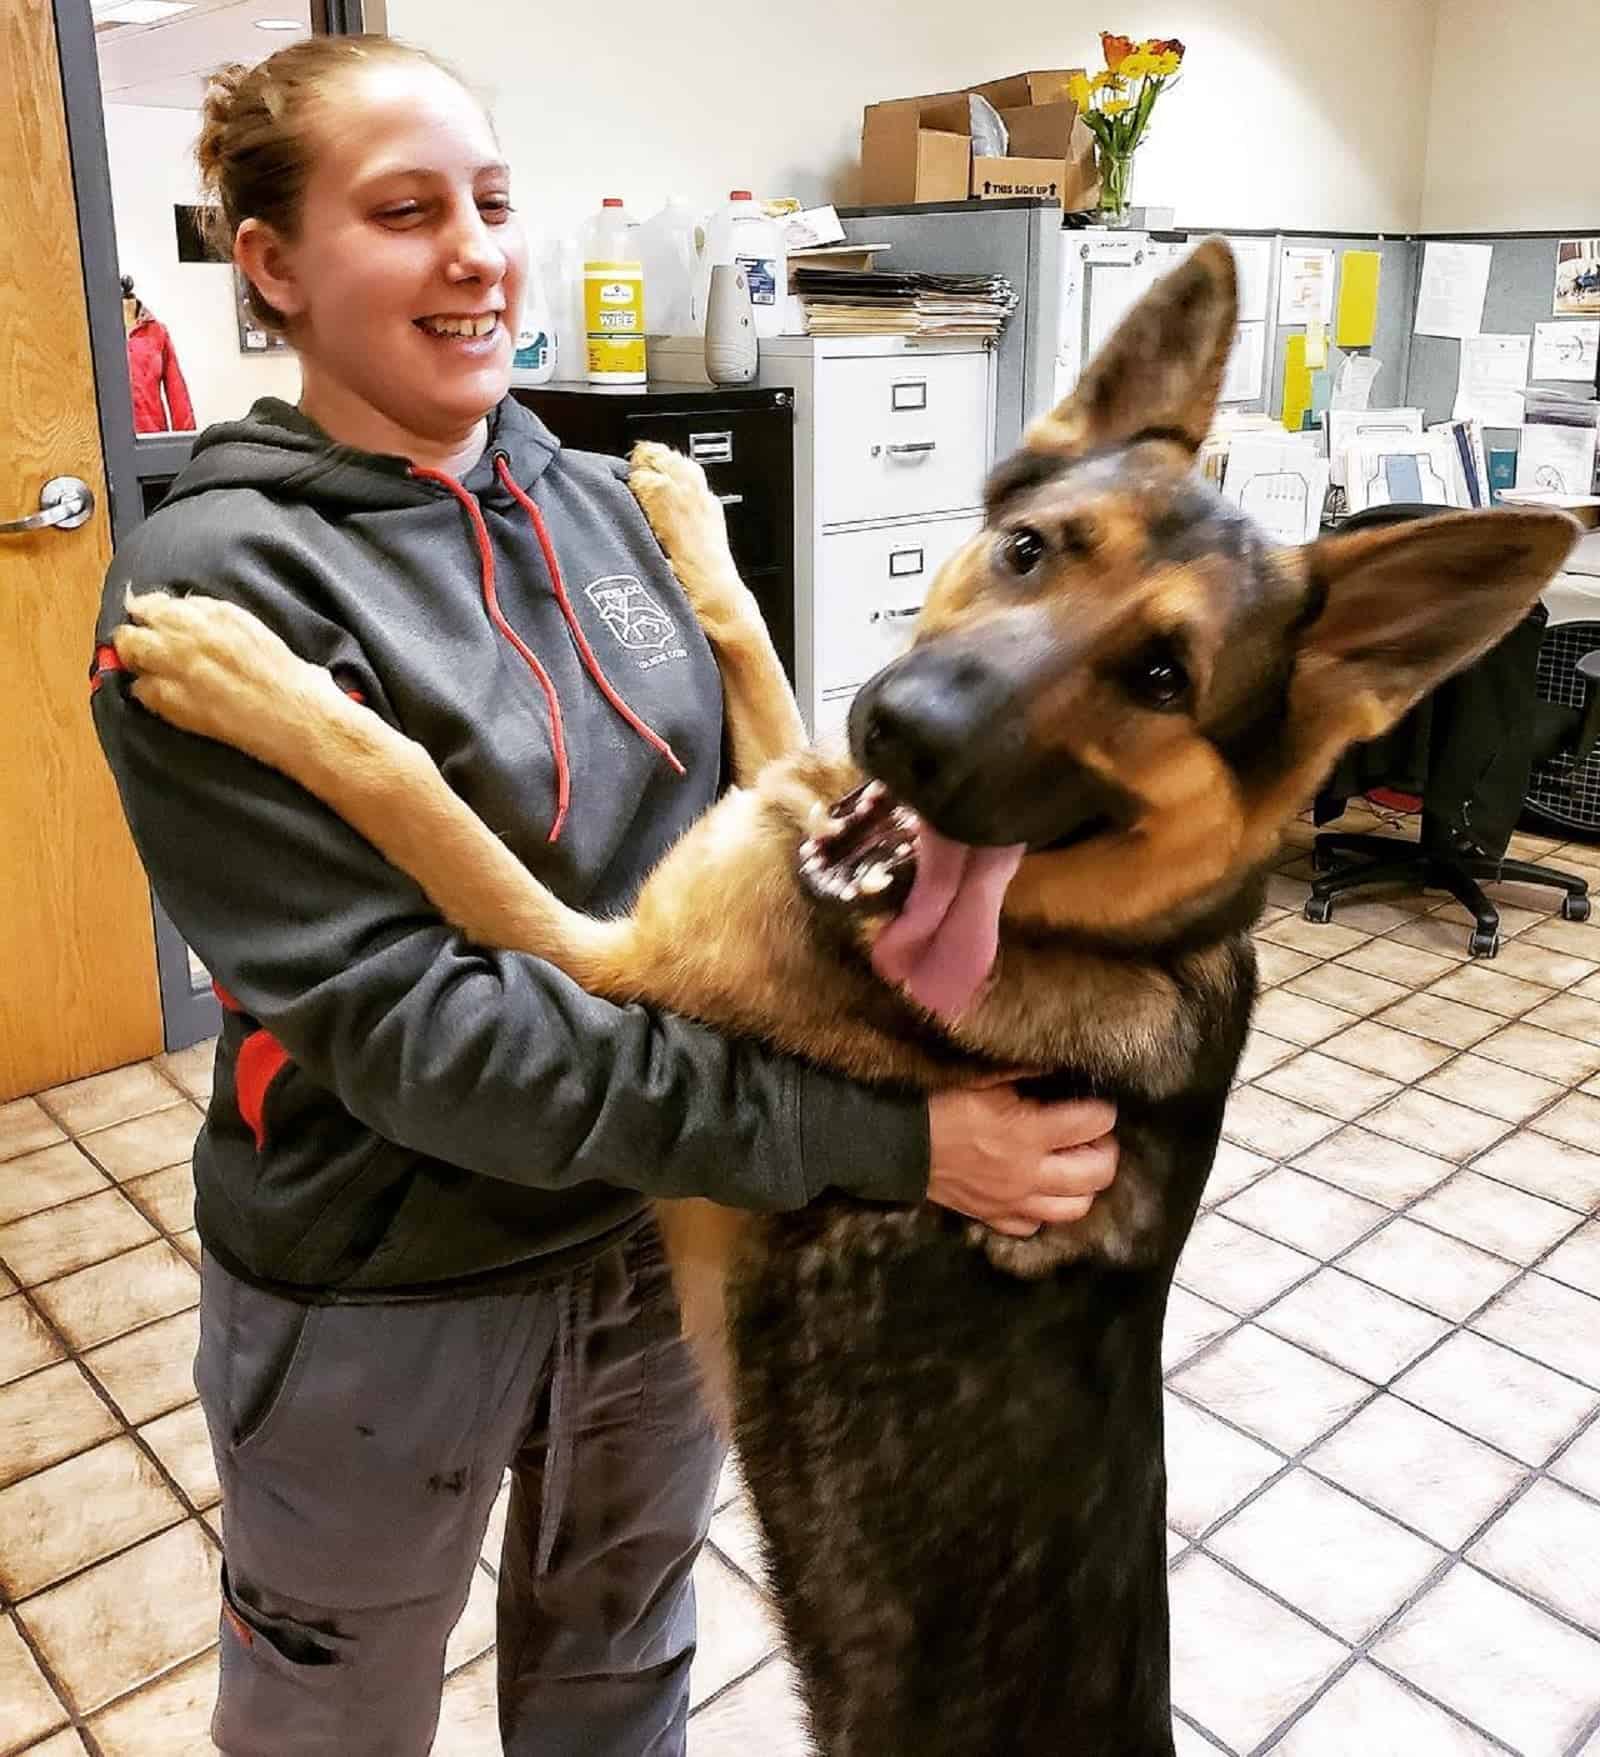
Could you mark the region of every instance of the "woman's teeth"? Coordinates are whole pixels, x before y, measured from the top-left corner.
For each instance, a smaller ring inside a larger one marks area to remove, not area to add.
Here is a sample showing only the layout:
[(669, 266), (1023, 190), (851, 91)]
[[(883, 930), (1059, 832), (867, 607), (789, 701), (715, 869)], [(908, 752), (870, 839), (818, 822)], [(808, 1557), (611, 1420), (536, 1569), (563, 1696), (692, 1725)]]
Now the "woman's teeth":
[(491, 334), (499, 323), (498, 313), (489, 313), (479, 316), (454, 317), (441, 315), (416, 319), (417, 326), (434, 335), (474, 338)]

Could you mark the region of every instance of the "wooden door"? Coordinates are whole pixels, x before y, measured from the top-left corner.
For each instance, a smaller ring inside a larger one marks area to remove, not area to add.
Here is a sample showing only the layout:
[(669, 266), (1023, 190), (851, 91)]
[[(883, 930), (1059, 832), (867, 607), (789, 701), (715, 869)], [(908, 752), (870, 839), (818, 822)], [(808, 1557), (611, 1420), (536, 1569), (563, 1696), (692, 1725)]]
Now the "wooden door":
[(49, 0), (6, 0), (0, 30), (0, 451), (0, 523), (37, 511), (46, 481), (68, 475), (90, 484), (96, 502), (92, 518), (78, 529), (0, 535), (0, 1025), (0, 1100), (151, 1055), (161, 1049), (161, 1021), (150, 898), (88, 716), (88, 674), (95, 615), (112, 544), (54, 24)]

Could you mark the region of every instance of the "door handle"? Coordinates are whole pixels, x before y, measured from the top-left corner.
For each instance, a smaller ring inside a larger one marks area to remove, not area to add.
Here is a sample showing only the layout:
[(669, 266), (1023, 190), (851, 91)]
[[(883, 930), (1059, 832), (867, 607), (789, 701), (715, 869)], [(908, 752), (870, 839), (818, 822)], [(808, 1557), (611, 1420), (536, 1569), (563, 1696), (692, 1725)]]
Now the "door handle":
[(743, 493), (731, 492), (729, 493), (720, 493), (715, 496), (719, 503), (725, 507), (735, 506), (743, 504), (744, 498)]
[(93, 513), (95, 502), (92, 490), (82, 480), (68, 476), (50, 479), (40, 492), (40, 511), (14, 520), (0, 522), (0, 535), (18, 534), (53, 528), (64, 530), (75, 529), (87, 522)]

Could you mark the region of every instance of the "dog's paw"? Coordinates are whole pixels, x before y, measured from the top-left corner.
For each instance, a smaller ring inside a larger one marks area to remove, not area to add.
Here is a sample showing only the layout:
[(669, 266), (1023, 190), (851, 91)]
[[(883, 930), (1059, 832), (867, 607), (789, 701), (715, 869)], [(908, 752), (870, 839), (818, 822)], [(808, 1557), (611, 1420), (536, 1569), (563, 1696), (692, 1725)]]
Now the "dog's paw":
[(183, 730), (236, 745), (265, 761), (275, 761), (283, 741), (295, 739), (307, 707), (321, 697), (338, 697), (331, 674), (302, 660), (258, 618), (230, 602), (194, 595), (179, 597), (162, 592), (130, 593), (124, 599), (129, 621), (116, 629), (111, 638), (120, 659), (136, 675), (130, 691), (142, 705)]
[(661, 443), (645, 441), (636, 445), (631, 454), (628, 484), (662, 547), (681, 575), (699, 565), (725, 561), (728, 552), (723, 508), (710, 489), (702, 466)]

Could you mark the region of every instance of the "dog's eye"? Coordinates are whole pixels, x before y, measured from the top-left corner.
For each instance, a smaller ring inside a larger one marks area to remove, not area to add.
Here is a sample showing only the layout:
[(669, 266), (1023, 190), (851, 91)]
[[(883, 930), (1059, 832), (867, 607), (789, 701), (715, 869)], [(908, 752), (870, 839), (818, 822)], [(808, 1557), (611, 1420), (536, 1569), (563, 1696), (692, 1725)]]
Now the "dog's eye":
[(1152, 643), (1137, 656), (1126, 672), (1127, 683), (1134, 696), (1148, 706), (1158, 709), (1170, 709), (1181, 705), (1188, 695), (1190, 684), (1189, 674), (1182, 661), (1171, 645), (1163, 641)]
[(999, 543), (999, 553), (1002, 564), (1011, 572), (1020, 576), (1028, 575), (1037, 567), (1046, 554), (1047, 546), (1042, 536), (1032, 528), (1020, 527), (1006, 534)]

